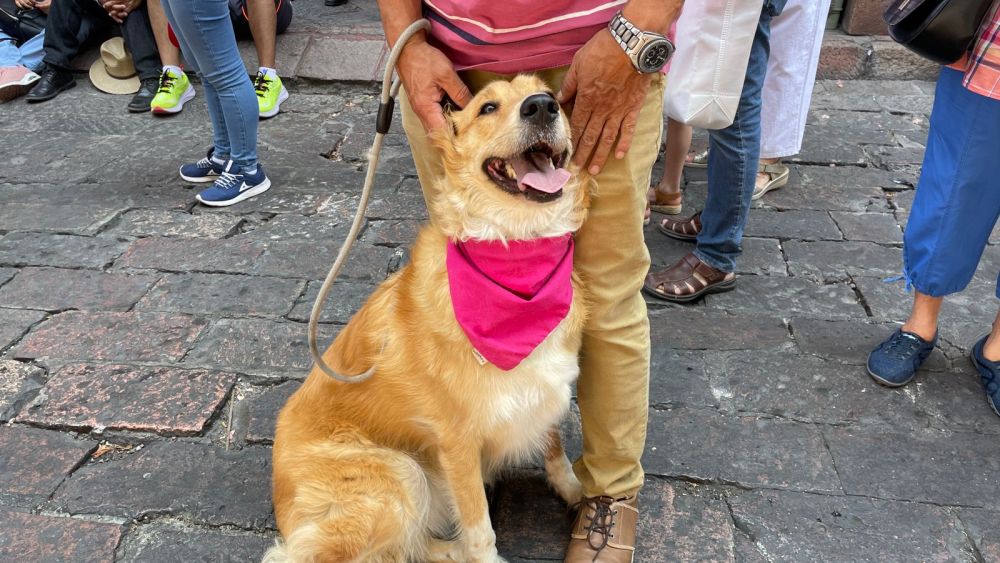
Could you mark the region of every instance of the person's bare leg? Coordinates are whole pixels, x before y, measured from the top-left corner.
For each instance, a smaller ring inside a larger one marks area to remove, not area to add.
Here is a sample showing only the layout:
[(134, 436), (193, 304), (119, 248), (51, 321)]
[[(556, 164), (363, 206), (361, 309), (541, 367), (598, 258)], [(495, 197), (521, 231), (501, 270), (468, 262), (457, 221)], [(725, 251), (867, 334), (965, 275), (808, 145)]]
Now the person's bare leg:
[[(932, 297), (916, 291), (912, 310), (909, 318), (903, 326), (901, 330), (915, 334), (927, 341), (933, 340), (937, 333), (938, 318), (943, 301), (942, 297)], [(997, 349), (1000, 350), (1000, 342)]]
[(985, 359), (994, 362), (1000, 361), (1000, 311), (998, 314), (993, 324), (991, 332), (983, 348), (983, 355)]
[(277, 19), (274, 0), (247, 0), (247, 14), (260, 68), (276, 69), (276, 35)]
[(661, 196), (675, 196), (681, 192), (681, 187), (685, 158), (690, 147), (692, 136), (692, 127), (668, 118), (667, 123), (667, 134), (664, 158), (664, 171), (660, 181), (655, 188), (661, 199), (667, 199)]
[(159, 0), (148, 0), (148, 10), (150, 22), (161, 61), (164, 66), (171, 66), (180, 67), (180, 50), (169, 41), (168, 27), (168, 23), (164, 12)]

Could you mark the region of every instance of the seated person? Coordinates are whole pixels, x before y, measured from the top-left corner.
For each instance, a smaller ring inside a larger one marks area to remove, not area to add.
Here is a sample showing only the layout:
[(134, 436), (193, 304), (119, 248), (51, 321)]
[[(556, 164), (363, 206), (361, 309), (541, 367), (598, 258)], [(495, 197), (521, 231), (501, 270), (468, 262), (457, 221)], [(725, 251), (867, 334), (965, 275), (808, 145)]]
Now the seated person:
[(27, 95), (27, 102), (36, 103), (53, 99), (60, 93), (76, 85), (71, 70), (71, 61), (85, 45), (106, 39), (112, 35), (116, 26), (120, 27), (125, 43), (132, 57), (137, 74), (141, 82), (140, 88), (128, 105), (129, 112), (149, 112), (151, 101), (157, 90), (161, 66), (146, 7), (143, 0), (58, 0), (52, 3), (45, 29), (43, 67), (40, 72), (41, 78)]
[(39, 78), (35, 71), (41, 70), (45, 19), (52, 0), (0, 0), (0, 102), (9, 100), (26, 93)]
[[(235, 34), (238, 39), (253, 39), (260, 67), (254, 81), (261, 119), (271, 117), (279, 112), (281, 103), (289, 97), (276, 71), (276, 35), (284, 32), (292, 20), (292, 9), (290, 0), (229, 0), (230, 14)], [(195, 94), (186, 76), (180, 67), (180, 49), (170, 40), (167, 22), (159, 0), (148, 0), (151, 21), (163, 65), (159, 90), (152, 102), (152, 113), (161, 115), (178, 113)]]

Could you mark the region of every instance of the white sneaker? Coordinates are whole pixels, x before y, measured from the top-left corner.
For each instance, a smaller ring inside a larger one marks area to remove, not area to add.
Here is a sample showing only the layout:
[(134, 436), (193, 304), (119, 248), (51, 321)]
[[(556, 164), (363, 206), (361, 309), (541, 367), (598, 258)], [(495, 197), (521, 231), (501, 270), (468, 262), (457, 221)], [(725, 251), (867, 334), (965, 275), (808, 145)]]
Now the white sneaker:
[(39, 75), (22, 66), (0, 67), (0, 102), (6, 102), (27, 93), (35, 83), (40, 79)]

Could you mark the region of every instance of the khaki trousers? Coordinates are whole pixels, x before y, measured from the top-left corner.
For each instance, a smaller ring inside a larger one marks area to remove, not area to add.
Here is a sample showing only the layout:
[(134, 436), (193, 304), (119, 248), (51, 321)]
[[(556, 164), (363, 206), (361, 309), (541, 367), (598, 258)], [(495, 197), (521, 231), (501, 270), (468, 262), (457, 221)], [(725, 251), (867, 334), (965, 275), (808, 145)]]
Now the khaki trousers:
[[(597, 189), (587, 221), (576, 235), (575, 267), (586, 285), (591, 303), (590, 316), (584, 333), (578, 394), (583, 430), (583, 456), (573, 465), (588, 497), (605, 495), (615, 497), (630, 495), (642, 487), (644, 476), (640, 460), (644, 450), (648, 415), (650, 336), (646, 306), (640, 292), (650, 262), (643, 235), (642, 221), (652, 168), (661, 142), (663, 83), (662, 75), (657, 75), (644, 102), (631, 149), (622, 161), (611, 157), (600, 175), (596, 176)], [(404, 94), (401, 100), (403, 122), (426, 200), (430, 199), (429, 189), (436, 185), (435, 179), (443, 175), (440, 153), (430, 143), (423, 127), (406, 100)], [(511, 78), (480, 71), (462, 72), (462, 78), (474, 93), (493, 80)], [(566, 67), (535, 73), (555, 91), (559, 90)]]

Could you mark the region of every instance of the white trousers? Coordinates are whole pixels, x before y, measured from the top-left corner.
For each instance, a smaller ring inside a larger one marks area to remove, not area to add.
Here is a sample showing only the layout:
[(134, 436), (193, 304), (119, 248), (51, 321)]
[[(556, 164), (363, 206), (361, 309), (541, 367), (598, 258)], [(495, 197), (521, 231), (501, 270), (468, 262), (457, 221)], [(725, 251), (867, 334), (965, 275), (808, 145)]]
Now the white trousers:
[(800, 153), (823, 37), (825, 24), (832, 0), (788, 0), (783, 12), (771, 21), (771, 49), (767, 73), (763, 87), (761, 125), (762, 129), (760, 158), (778, 158), (791, 156)]

